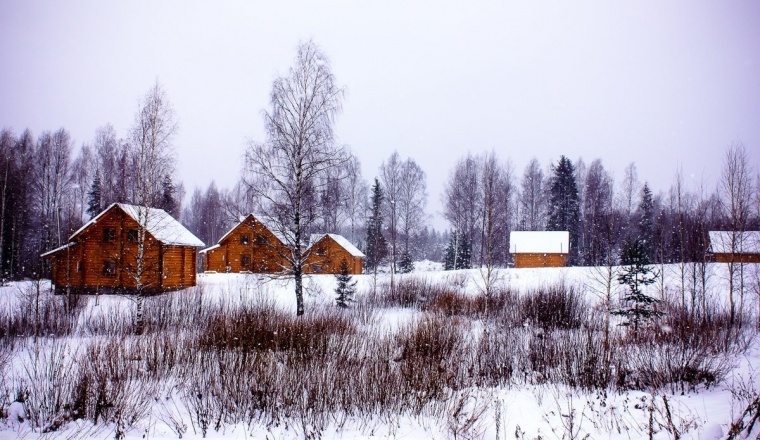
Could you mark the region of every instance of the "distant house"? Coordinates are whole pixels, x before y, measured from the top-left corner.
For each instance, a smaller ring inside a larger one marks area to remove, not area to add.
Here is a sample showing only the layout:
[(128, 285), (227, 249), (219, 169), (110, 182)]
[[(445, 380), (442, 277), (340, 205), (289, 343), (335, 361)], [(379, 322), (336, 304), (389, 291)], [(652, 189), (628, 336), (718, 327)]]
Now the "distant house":
[(514, 266), (518, 268), (541, 267), (562, 267), (566, 265), (569, 248), (569, 231), (512, 231), (510, 234), (510, 253), (514, 255)]
[(279, 273), (283, 271), (287, 266), (283, 256), (287, 249), (283, 241), (252, 213), (244, 218), (221, 238), (216, 245), (203, 249), (200, 253), (203, 258), (203, 267), (204, 271), (231, 272)]
[(710, 246), (710, 250), (713, 255), (716, 262), (727, 263), (731, 262), (736, 263), (760, 263), (760, 231), (747, 231), (743, 232), (721, 231), (709, 231)]
[(344, 237), (336, 234), (318, 234), (311, 237), (311, 243), (307, 251), (306, 265), (304, 271), (308, 273), (320, 274), (321, 273), (336, 274), (340, 273), (342, 260), (347, 262), (350, 274), (361, 274), (365, 255)]
[[(139, 278), (146, 292), (158, 292), (180, 289), (196, 285), (196, 248), (204, 246), (202, 242), (170, 215), (161, 209), (142, 207), (115, 202), (73, 234), (67, 244), (41, 255), (52, 260), (52, 281), (56, 289), (68, 287), (77, 293), (111, 293), (117, 291), (127, 291), (136, 287)], [(145, 225), (145, 235), (142, 276), (138, 275), (138, 233), (140, 224)]]

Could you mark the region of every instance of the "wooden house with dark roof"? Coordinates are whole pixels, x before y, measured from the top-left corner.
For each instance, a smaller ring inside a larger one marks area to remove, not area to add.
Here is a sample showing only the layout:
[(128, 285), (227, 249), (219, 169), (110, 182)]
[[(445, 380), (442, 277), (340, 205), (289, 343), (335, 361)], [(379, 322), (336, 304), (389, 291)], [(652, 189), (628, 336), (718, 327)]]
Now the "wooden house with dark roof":
[[(197, 248), (205, 245), (176, 220), (163, 210), (119, 203), (111, 205), (73, 234), (67, 244), (41, 255), (52, 260), (52, 282), (56, 289), (69, 288), (75, 293), (108, 293), (128, 291), (136, 288), (139, 280), (145, 292), (154, 293), (180, 289), (196, 285), (196, 268)], [(138, 275), (138, 234), (143, 227), (145, 232), (142, 273)]]
[(280, 273), (288, 266), (282, 256), (288, 250), (281, 239), (253, 214), (249, 214), (219, 239), (217, 244), (199, 252), (203, 259), (203, 271), (222, 272)]

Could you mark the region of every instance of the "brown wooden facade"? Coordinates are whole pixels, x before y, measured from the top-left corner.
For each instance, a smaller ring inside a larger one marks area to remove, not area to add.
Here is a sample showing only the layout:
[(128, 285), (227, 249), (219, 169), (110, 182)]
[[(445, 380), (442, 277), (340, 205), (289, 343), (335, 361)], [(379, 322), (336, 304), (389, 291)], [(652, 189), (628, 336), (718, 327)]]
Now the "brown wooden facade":
[[(70, 244), (42, 256), (52, 260), (52, 270), (51, 279), (57, 290), (70, 287), (75, 293), (110, 293), (135, 289), (138, 281), (137, 265), (138, 245), (137, 238), (138, 222), (123, 210), (119, 204), (114, 204), (85, 227), (70, 238)], [(197, 250), (195, 246), (164, 243), (156, 239), (150, 232), (146, 231), (143, 271), (140, 280), (146, 292), (159, 292), (181, 289), (196, 285), (196, 266)]]
[(310, 246), (308, 253), (304, 270), (305, 273), (319, 274), (337, 274), (341, 272), (341, 264), (344, 260), (347, 262), (350, 274), (362, 274), (363, 258), (365, 257), (353, 254), (336, 240), (331, 234), (326, 234)]
[(714, 253), (714, 261), (720, 263), (760, 263), (760, 254), (756, 253)]
[(200, 251), (203, 258), (203, 267), (204, 271), (227, 272), (279, 273), (283, 271), (287, 264), (282, 256), (287, 249), (280, 239), (253, 215), (249, 215), (220, 239), (217, 245)]
[(514, 255), (514, 268), (527, 268), (550, 267), (562, 267), (566, 266), (567, 260), (567, 254), (539, 253), (519, 253)]

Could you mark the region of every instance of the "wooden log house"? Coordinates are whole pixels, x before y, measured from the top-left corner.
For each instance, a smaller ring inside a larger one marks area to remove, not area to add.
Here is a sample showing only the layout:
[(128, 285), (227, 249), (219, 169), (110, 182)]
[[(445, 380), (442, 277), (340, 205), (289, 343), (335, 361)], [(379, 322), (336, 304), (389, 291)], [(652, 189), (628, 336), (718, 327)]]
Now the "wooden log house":
[[(67, 244), (41, 255), (52, 260), (52, 282), (57, 290), (70, 288), (74, 293), (104, 293), (127, 292), (136, 288), (139, 280), (147, 293), (155, 293), (185, 288), (196, 285), (196, 269), (197, 247), (203, 247), (203, 243), (176, 220), (163, 210), (119, 203), (111, 205), (73, 234)], [(142, 273), (138, 273), (138, 240), (141, 224), (144, 228), (145, 234)]]
[(709, 231), (710, 249), (715, 262), (724, 263), (760, 263), (760, 231), (745, 231), (741, 232), (725, 231)]
[(306, 265), (304, 269), (305, 273), (322, 274), (320, 273), (336, 274), (340, 273), (342, 260), (347, 262), (350, 274), (361, 274), (365, 255), (344, 237), (336, 234), (319, 234), (311, 237), (311, 244), (307, 251)]
[(510, 234), (510, 251), (514, 256), (514, 268), (553, 267), (566, 267), (569, 250), (569, 231), (512, 231)]
[(203, 249), (200, 253), (203, 258), (203, 271), (226, 273), (225, 272), (277, 273), (282, 272), (287, 265), (282, 255), (286, 252), (287, 248), (281, 239), (253, 214), (250, 214), (244, 218), (221, 238), (216, 245)]

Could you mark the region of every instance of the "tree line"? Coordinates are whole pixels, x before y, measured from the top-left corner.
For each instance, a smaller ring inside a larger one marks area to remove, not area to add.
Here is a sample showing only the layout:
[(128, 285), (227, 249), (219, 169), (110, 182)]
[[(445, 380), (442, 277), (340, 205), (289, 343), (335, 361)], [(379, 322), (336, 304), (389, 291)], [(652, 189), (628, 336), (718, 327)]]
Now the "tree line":
[[(655, 194), (646, 182), (639, 182), (636, 165), (631, 163), (618, 183), (598, 158), (589, 164), (563, 156), (544, 169), (535, 157), (518, 177), (511, 162), (500, 159), (495, 151), (479, 155), (468, 153), (456, 163), (442, 191), (443, 215), (451, 227), (447, 232), (431, 228), (425, 172), (415, 160), (395, 152), (382, 163), (371, 187), (362, 175), (360, 160), (346, 148), (335, 145), (332, 124), (342, 105), (343, 89), (336, 85), (325, 56), (313, 42), (300, 44), (294, 68), (273, 84), (269, 111), (265, 112), (266, 141), (249, 143), (238, 181), (232, 188), (219, 188), (212, 181), (206, 189), (195, 188), (183, 208), (184, 185), (177, 181), (173, 139), (178, 129), (173, 109), (159, 83), (154, 84), (139, 105), (133, 126), (120, 136), (109, 123), (98, 129), (90, 142), (83, 144), (76, 155), (70, 134), (64, 128), (36, 136), (28, 129), (18, 135), (6, 127), (0, 134), (0, 272), (5, 279), (45, 275), (46, 266), (39, 255), (64, 244), (70, 235), (112, 202), (125, 202), (165, 209), (208, 245), (213, 244), (246, 213), (264, 213), (286, 235), (297, 232), (294, 243), (306, 244), (311, 233), (338, 233), (347, 237), (367, 254), (366, 267), (371, 272), (384, 265), (394, 272), (410, 271), (414, 261), (425, 259), (443, 262), (447, 270), (486, 266), (504, 267), (511, 263), (508, 242), (510, 230), (566, 230), (570, 232), (570, 265), (602, 265), (619, 261), (627, 241), (640, 240), (650, 261), (662, 263), (705, 261), (709, 244), (706, 233), (710, 230), (741, 231), (760, 228), (760, 176), (751, 166), (745, 146), (736, 141), (727, 148), (720, 181), (716, 188), (687, 188), (679, 170), (669, 190)], [(307, 101), (312, 107), (298, 109), (312, 123), (299, 144), (293, 136), (300, 121), (288, 120), (289, 106)], [(301, 97), (319, 97), (318, 106)]]

